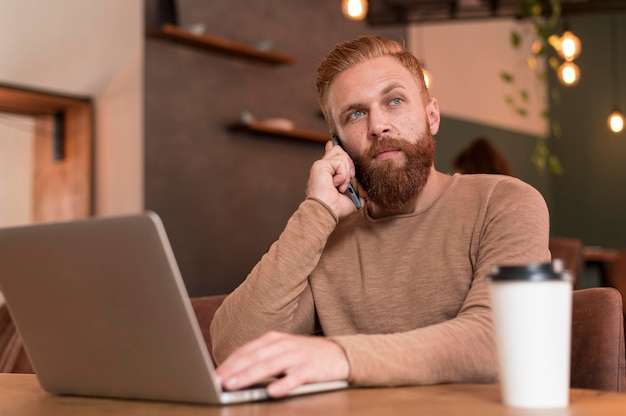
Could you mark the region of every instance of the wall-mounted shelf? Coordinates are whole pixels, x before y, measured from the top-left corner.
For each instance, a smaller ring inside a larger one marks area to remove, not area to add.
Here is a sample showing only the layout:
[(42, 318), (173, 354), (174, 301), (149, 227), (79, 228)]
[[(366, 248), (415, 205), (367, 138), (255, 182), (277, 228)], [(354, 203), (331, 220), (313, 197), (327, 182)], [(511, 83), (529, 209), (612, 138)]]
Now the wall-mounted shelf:
[(195, 34), (174, 25), (168, 24), (164, 24), (157, 30), (148, 32), (149, 36), (195, 47), (240, 57), (258, 60), (275, 64), (289, 64), (294, 62), (295, 58), (289, 55), (279, 53), (271, 51), (266, 51), (255, 48), (242, 43), (219, 37), (205, 34)]
[(270, 135), (285, 137), (325, 143), (330, 139), (330, 135), (327, 133), (295, 128), (291, 129), (281, 129), (270, 126), (260, 121), (253, 121), (247, 124), (235, 124), (230, 126), (230, 130), (236, 130), (247, 131), (259, 134)]

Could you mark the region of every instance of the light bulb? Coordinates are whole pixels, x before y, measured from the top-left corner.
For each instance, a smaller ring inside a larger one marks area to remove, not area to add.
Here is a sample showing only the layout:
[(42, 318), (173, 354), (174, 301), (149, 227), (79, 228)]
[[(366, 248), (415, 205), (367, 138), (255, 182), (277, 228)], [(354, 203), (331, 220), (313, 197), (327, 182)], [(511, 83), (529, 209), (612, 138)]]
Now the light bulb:
[(608, 124), (610, 130), (615, 133), (619, 133), (623, 130), (624, 126), (624, 117), (618, 109), (615, 109), (610, 115), (607, 120)]
[(342, 10), (344, 15), (350, 19), (355, 20), (362, 20), (366, 17), (368, 9), (368, 4), (367, 0), (342, 0)]
[(564, 32), (560, 39), (560, 47), (561, 48), (557, 49), (559, 53), (564, 59), (568, 61), (572, 61), (580, 55), (581, 51), (581, 44), (580, 39), (569, 30)]
[(560, 81), (563, 85), (568, 86), (574, 86), (579, 82), (580, 78), (580, 70), (578, 66), (572, 62), (564, 62), (558, 69), (557, 74)]
[(430, 89), (432, 85), (433, 81), (432, 75), (431, 74), (428, 70), (423, 67), (422, 66), (422, 71), (424, 78), (425, 84), (428, 90), (429, 89)]

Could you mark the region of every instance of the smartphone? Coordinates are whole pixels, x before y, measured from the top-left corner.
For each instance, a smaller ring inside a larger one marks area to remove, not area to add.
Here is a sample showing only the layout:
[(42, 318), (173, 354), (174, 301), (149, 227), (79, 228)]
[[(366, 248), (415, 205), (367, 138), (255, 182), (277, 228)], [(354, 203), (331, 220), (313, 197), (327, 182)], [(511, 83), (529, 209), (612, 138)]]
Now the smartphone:
[[(357, 192), (354, 188), (350, 182), (348, 185), (347, 191), (346, 191), (353, 202), (357, 209), (360, 209), (362, 206), (359, 196)], [(332, 134), (331, 137), (332, 143), (336, 146), (342, 147), (343, 148), (340, 141), (338, 136), (336, 134)]]

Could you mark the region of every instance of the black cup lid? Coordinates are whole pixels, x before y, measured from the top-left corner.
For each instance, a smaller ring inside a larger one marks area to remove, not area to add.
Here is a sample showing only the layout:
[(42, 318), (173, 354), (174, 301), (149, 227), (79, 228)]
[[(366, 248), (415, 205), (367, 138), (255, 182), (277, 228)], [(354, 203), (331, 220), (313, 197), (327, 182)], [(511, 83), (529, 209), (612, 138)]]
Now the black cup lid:
[(530, 281), (560, 280), (569, 279), (568, 274), (564, 272), (563, 260), (557, 259), (549, 263), (543, 263), (520, 265), (499, 265), (493, 267), (488, 279), (492, 281), (506, 281), (521, 280)]

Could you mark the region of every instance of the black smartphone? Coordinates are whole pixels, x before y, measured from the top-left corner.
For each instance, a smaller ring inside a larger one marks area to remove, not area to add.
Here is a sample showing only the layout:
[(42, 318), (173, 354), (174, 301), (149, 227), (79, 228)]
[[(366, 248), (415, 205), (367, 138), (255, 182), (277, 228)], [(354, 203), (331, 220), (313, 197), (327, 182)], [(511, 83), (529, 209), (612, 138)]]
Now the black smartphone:
[[(362, 206), (359, 196), (357, 192), (354, 188), (350, 182), (348, 185), (347, 192), (349, 196), (355, 205), (357, 209), (360, 209)], [(332, 134), (331, 137), (332, 142), (335, 146), (339, 146), (343, 148), (340, 141), (338, 136), (336, 134)]]

